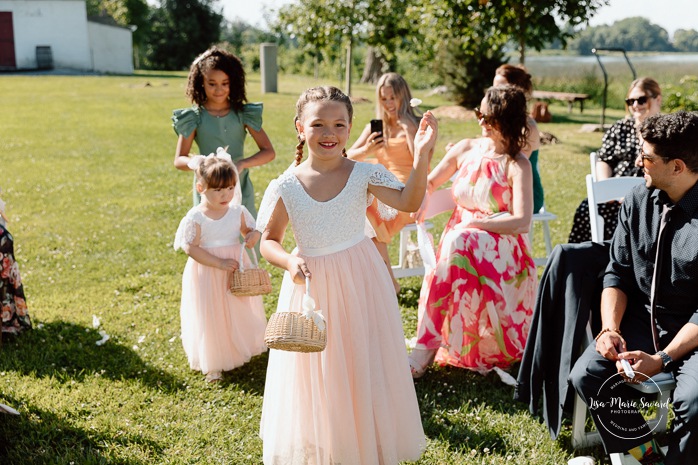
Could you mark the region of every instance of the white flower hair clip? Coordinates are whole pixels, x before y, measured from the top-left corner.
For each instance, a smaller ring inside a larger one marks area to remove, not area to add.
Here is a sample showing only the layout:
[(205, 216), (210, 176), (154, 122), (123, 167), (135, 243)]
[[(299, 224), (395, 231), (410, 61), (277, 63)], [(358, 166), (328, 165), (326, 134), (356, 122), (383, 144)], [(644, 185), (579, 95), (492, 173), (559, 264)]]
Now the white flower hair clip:
[[(227, 145), (225, 148), (221, 147), (217, 147), (216, 153), (212, 153), (208, 156), (213, 156), (217, 158), (222, 158), (229, 162), (234, 166), (231, 155), (227, 151)], [(196, 171), (206, 158), (205, 156), (201, 155), (195, 155), (188, 161), (187, 165), (191, 170)]]

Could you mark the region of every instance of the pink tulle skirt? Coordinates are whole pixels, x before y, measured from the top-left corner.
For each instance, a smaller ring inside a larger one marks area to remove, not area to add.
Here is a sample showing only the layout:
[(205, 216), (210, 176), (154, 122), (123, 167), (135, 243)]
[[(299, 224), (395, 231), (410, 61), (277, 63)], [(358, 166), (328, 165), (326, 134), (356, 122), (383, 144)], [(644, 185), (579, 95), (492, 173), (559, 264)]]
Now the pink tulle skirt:
[[(183, 346), (191, 368), (205, 373), (231, 370), (244, 364), (254, 356), (262, 353), (267, 350), (263, 340), (266, 324), (266, 319), (261, 296), (243, 297), (233, 296), (228, 289), (228, 271), (203, 265), (189, 257), (183, 273), (181, 308), (181, 335)], [(240, 259), (240, 245), (206, 249), (216, 257)], [(249, 263), (248, 255), (244, 254), (245, 261)]]
[[(271, 350), (267, 373), (260, 434), (263, 440), (264, 464), (292, 465), (301, 464), (324, 465), (393, 465), (403, 460), (417, 460), (426, 445), (414, 387), (408, 363), (405, 341), (397, 299), (385, 265), (373, 243), (367, 238), (343, 251), (315, 257), (304, 257), (312, 274), (311, 295), (327, 321), (327, 348), (320, 353), (300, 353)], [(294, 285), (287, 273), (283, 282), (277, 311), (300, 311), (304, 286)]]

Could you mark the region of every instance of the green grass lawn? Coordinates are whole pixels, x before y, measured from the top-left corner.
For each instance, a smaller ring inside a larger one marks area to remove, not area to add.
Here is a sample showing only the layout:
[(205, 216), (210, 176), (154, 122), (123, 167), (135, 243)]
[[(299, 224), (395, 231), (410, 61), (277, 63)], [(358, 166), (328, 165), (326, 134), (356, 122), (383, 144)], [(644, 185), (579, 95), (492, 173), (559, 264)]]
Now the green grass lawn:
[[(176, 137), (169, 123), (172, 109), (186, 106), (184, 73), (141, 73), (130, 77), (0, 75), (3, 116), (0, 126), (0, 179), (34, 328), (16, 338), (6, 338), (0, 350), (0, 401), (18, 408), (22, 416), (0, 415), (0, 464), (260, 464), (262, 444), (258, 433), (267, 358), (265, 354), (229, 374), (217, 387), (208, 385), (201, 374), (190, 371), (179, 338), (179, 306), (181, 275), (187, 256), (172, 249), (174, 232), (191, 203), (191, 175), (172, 168)], [(568, 426), (559, 441), (551, 441), (545, 426), (529, 414), (525, 405), (512, 401), (513, 388), (503, 385), (496, 375), (482, 376), (458, 369), (436, 368), (415, 384), (429, 445), (419, 464), (562, 464), (575, 454), (570, 446)], [(601, 133), (579, 133), (581, 123), (598, 123), (600, 111), (567, 114), (566, 106), (552, 106), (554, 123), (540, 125), (542, 130), (554, 134), (561, 142), (541, 148), (540, 169), (546, 193), (546, 208), (559, 216), (552, 226), (553, 243), (566, 242), (575, 208), (585, 195), (584, 176), (588, 171), (588, 153), (600, 145)], [(296, 142), (293, 120), (295, 102), (303, 88), (320, 83), (306, 77), (282, 76), (277, 94), (261, 95), (259, 75), (249, 75), (249, 101), (264, 101), (264, 126), (277, 152), (276, 161), (251, 172), (259, 202), (267, 184), (292, 162)], [(477, 123), (442, 119), (436, 160), (447, 143), (479, 134)], [(407, 338), (415, 334), (416, 310), (412, 305), (421, 280), (412, 278), (403, 280), (403, 319)], [(356, 104), (353, 140), (375, 112), (373, 87), (354, 85), (354, 93), (373, 102)], [(451, 104), (443, 98), (416, 95), (424, 100), (423, 109)], [(101, 337), (93, 325), (93, 314), (111, 338), (102, 347), (95, 344)], [(267, 315), (275, 310), (276, 296), (265, 296)], [(543, 253), (542, 234), (537, 230), (535, 254)], [(277, 291), (282, 273), (270, 268)], [(435, 231), (441, 230), (446, 218), (439, 217)], [(607, 110), (613, 121), (623, 112)], [(248, 137), (247, 154), (255, 148)], [(600, 450), (583, 451), (601, 457)]]

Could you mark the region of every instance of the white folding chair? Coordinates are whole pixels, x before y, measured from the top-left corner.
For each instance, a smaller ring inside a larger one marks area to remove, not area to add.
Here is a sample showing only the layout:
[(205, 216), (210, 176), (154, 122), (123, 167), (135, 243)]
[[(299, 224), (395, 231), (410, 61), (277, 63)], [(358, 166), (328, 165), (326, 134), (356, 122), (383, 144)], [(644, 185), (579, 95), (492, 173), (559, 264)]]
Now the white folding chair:
[(594, 180), (596, 180), (596, 164), (598, 160), (597, 152), (590, 152), (590, 173)]
[(591, 175), (586, 175), (587, 194), (588, 200), (592, 241), (599, 243), (603, 241), (603, 236), (604, 220), (598, 213), (596, 206), (597, 204), (615, 200), (620, 200), (636, 185), (644, 183), (643, 177), (614, 177), (598, 181)]
[[(404, 226), (400, 233), (400, 238), (399, 259), (398, 264), (393, 266), (393, 273), (396, 278), (412, 276), (424, 275), (426, 269), (422, 266), (418, 267), (408, 267), (406, 257), (411, 250), (409, 248), (409, 238), (412, 231), (416, 231), (416, 224), (409, 224)], [(451, 188), (435, 190), (430, 196), (429, 203), (425, 212), (424, 219), (430, 219), (439, 214), (455, 208), (455, 201), (453, 200)], [(430, 229), (434, 226), (431, 222), (425, 221), (425, 228)]]
[(539, 212), (533, 214), (531, 227), (529, 233), (529, 238), (532, 248), (534, 243), (534, 228), (535, 222), (540, 222), (543, 230), (545, 249), (546, 252), (544, 257), (534, 257), (534, 262), (536, 266), (544, 266), (547, 262), (547, 260), (552, 251), (552, 246), (549, 222), (558, 219), (556, 215), (545, 210), (545, 206), (543, 206)]

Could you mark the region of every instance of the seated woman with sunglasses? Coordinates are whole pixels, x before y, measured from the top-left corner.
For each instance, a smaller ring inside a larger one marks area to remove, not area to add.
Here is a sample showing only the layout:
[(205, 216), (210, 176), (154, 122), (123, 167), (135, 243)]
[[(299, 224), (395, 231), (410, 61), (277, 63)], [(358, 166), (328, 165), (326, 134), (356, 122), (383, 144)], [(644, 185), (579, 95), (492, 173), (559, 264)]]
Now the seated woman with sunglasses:
[[(427, 191), (432, 192), (456, 174), (451, 190), (456, 206), (442, 236), (436, 255), (436, 268), (426, 274), (421, 288), (417, 342), (409, 361), (414, 379), (422, 376), (433, 361), (485, 373), (497, 367), (506, 368), (520, 359), (526, 340), (536, 292), (536, 273), (527, 233), (530, 228), (533, 210), (532, 175), (531, 164), (522, 151), (527, 142), (528, 131), (525, 94), (518, 87), (505, 85), (489, 88), (476, 113), (483, 137), (478, 139), (464, 139), (452, 147), (428, 177)], [(426, 207), (429, 197), (417, 215), (418, 219)]]
[[(623, 176), (642, 176), (642, 169), (635, 166), (634, 162), (640, 152), (642, 145), (641, 137), (638, 130), (643, 121), (648, 117), (660, 112), (662, 96), (659, 84), (652, 78), (645, 77), (634, 80), (630, 85), (625, 103), (628, 114), (624, 119), (618, 121), (604, 134), (601, 147), (597, 152), (596, 175), (597, 180)], [(576, 210), (572, 229), (568, 238), (568, 243), (579, 243), (591, 240), (591, 229), (589, 219), (588, 202), (585, 198)], [(604, 218), (604, 239), (611, 239), (617, 224), (617, 219), (620, 203), (615, 201), (597, 205), (599, 214)]]

